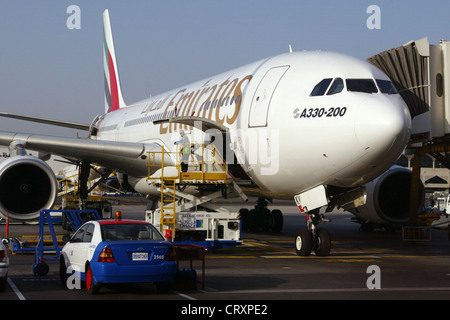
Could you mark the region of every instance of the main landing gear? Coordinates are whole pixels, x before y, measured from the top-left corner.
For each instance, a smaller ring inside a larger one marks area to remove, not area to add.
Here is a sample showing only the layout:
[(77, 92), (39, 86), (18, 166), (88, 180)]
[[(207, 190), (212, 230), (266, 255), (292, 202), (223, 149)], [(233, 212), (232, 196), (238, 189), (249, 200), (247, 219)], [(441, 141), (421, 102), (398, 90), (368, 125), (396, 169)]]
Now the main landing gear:
[(250, 210), (246, 209), (242, 209), (239, 211), (241, 216), (242, 226), (242, 231), (263, 232), (269, 232), (278, 233), (282, 231), (283, 225), (283, 216), (281, 211), (277, 209), (270, 211), (267, 207), (268, 203), (265, 198), (258, 198), (255, 208)]
[(317, 256), (327, 256), (330, 254), (331, 246), (330, 234), (326, 229), (318, 228), (316, 227), (320, 224), (328, 221), (323, 215), (319, 213), (319, 208), (307, 213), (307, 228), (298, 230), (296, 235), (295, 242), (295, 249), (298, 256), (309, 256), (313, 249)]

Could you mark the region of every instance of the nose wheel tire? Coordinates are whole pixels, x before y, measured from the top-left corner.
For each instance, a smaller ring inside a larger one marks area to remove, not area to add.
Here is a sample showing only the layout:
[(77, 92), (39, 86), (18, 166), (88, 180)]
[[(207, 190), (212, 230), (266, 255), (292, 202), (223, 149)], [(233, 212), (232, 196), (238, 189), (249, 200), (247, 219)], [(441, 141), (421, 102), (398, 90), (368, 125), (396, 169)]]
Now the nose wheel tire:
[(295, 240), (295, 249), (298, 256), (309, 256), (312, 250), (312, 233), (306, 229), (301, 229), (297, 231), (297, 232)]
[(313, 249), (317, 256), (329, 256), (331, 249), (331, 242), (329, 232), (325, 229), (319, 229), (315, 232), (305, 229), (301, 229), (297, 231), (295, 239), (295, 248), (297, 256), (309, 256)]
[(314, 242), (314, 252), (315, 252), (317, 256), (327, 256), (330, 254), (331, 248), (331, 243), (330, 236), (329, 232), (325, 229), (319, 229), (317, 232), (316, 240)]

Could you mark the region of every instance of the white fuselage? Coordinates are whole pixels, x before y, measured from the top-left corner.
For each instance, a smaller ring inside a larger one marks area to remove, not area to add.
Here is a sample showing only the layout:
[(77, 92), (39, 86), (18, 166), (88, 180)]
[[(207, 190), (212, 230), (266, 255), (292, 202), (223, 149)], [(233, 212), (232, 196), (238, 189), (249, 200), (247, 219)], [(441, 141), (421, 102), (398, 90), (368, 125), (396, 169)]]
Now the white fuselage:
[[(344, 187), (359, 186), (373, 179), (389, 168), (399, 157), (409, 140), (411, 120), (407, 106), (398, 94), (381, 93), (377, 79), (388, 83), (389, 78), (378, 69), (366, 62), (341, 54), (325, 52), (299, 52), (278, 55), (162, 94), (104, 115), (98, 125), (97, 139), (105, 140), (164, 144), (166, 149), (175, 150), (174, 142), (180, 139), (179, 130), (185, 130), (192, 142), (203, 142), (204, 137), (200, 130), (181, 124), (170, 124), (166, 122), (154, 124), (155, 120), (186, 116), (200, 117), (215, 121), (229, 129), (229, 143), (238, 162), (250, 178), (264, 191), (281, 198), (288, 198), (319, 185), (330, 185)], [(325, 78), (329, 93), (336, 78), (342, 78), (341, 85), (334, 88), (334, 94), (319, 93), (312, 94), (313, 89)], [(368, 93), (364, 84), (369, 78), (376, 86), (376, 92)], [(146, 183), (138, 183), (135, 191), (149, 193)], [(347, 78), (361, 86), (362, 90), (350, 88)], [(145, 167), (135, 178), (145, 178), (147, 171)]]

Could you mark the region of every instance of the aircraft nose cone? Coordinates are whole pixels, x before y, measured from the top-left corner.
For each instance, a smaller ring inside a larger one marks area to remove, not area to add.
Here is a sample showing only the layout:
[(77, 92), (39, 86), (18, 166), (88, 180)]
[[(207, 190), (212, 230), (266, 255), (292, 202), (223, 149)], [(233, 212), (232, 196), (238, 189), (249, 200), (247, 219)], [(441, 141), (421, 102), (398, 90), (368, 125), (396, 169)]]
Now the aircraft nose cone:
[(381, 157), (394, 158), (394, 162), (399, 157), (408, 143), (411, 133), (411, 119), (409, 111), (406, 105), (400, 96), (383, 96), (377, 95), (362, 101), (355, 120), (355, 133), (358, 141), (362, 148), (372, 155), (377, 158)]

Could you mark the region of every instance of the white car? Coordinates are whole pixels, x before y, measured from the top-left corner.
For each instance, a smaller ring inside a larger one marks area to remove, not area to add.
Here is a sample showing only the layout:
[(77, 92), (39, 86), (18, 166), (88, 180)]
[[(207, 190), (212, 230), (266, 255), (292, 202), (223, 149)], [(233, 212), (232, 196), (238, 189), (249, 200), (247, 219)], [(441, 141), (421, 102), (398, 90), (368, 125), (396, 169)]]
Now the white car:
[(7, 280), (9, 264), (9, 259), (6, 246), (1, 241), (0, 244), (0, 292), (3, 292), (5, 289)]
[(97, 293), (101, 285), (112, 283), (155, 282), (159, 291), (168, 292), (176, 271), (175, 250), (172, 246), (153, 225), (145, 221), (125, 220), (101, 220), (97, 221), (90, 221), (81, 226), (62, 249), (60, 260), (60, 279), (64, 285), (73, 271), (78, 272), (80, 279), (86, 282), (86, 288), (90, 294)]

